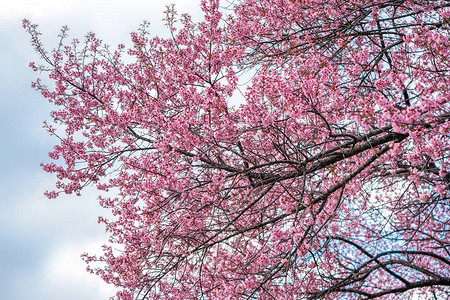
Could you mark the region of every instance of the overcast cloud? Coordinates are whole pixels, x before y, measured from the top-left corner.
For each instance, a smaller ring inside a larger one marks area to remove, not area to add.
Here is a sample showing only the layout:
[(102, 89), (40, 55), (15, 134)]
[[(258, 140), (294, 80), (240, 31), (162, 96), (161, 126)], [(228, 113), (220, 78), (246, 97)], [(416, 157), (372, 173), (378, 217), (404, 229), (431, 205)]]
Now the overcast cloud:
[(166, 3), (176, 3), (179, 13), (192, 12), (195, 18), (200, 17), (199, 0), (145, 0), (112, 1), (96, 0), (49, 1), (15, 0), (3, 5), (0, 11), (0, 118), (1, 131), (0, 164), (0, 236), (1, 240), (0, 255), (0, 276), (1, 298), (6, 300), (39, 299), (51, 300), (55, 299), (106, 299), (114, 293), (114, 289), (104, 283), (98, 278), (85, 272), (85, 265), (79, 257), (82, 252), (94, 253), (107, 239), (102, 226), (97, 224), (97, 216), (107, 214), (97, 204), (95, 191), (86, 191), (82, 197), (66, 196), (49, 200), (42, 195), (44, 191), (53, 188), (54, 177), (43, 172), (38, 165), (42, 162), (48, 161), (47, 154), (56, 142), (42, 129), (42, 122), (47, 119), (51, 106), (35, 91), (29, 87), (36, 75), (28, 67), (28, 62), (39, 60), (29, 43), (29, 37), (21, 27), (21, 19), (26, 18), (40, 26), (44, 42), (49, 49), (57, 43), (57, 35), (62, 25), (69, 25), (71, 37), (81, 37), (87, 32), (92, 31), (106, 43), (114, 46), (119, 43), (130, 44), (129, 33), (135, 30), (144, 19), (150, 21), (155, 35), (164, 35), (165, 31), (161, 22)]

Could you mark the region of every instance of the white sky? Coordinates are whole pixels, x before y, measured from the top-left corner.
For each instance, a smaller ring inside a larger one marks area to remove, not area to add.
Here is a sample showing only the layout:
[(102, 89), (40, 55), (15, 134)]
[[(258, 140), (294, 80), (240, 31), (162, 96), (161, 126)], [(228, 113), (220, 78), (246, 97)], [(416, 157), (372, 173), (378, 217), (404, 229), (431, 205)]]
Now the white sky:
[(30, 83), (37, 76), (28, 67), (28, 63), (38, 59), (29, 42), (29, 38), (20, 25), (23, 17), (40, 25), (44, 43), (50, 48), (57, 43), (57, 35), (61, 26), (69, 25), (71, 37), (82, 37), (88, 31), (94, 32), (107, 44), (114, 46), (119, 43), (130, 44), (129, 33), (137, 28), (144, 19), (150, 21), (155, 35), (165, 35), (162, 21), (165, 5), (175, 2), (180, 13), (191, 12), (195, 20), (201, 15), (199, 8), (200, 0), (130, 0), (126, 1), (84, 0), (54, 1), (44, 0), (36, 1), (14, 0), (3, 4), (0, 13), (0, 130), (2, 145), (0, 149), (0, 243), (0, 298), (17, 300), (28, 299), (38, 300), (75, 299), (108, 299), (115, 291), (96, 277), (85, 272), (85, 265), (80, 258), (82, 252), (95, 252), (107, 239), (103, 226), (97, 224), (97, 216), (107, 214), (97, 204), (95, 191), (85, 192), (82, 197), (65, 197), (49, 200), (43, 196), (43, 191), (53, 188), (55, 178), (40, 169), (39, 164), (48, 160), (47, 154), (56, 142), (42, 128), (42, 121), (47, 120), (51, 106), (35, 91), (30, 88)]

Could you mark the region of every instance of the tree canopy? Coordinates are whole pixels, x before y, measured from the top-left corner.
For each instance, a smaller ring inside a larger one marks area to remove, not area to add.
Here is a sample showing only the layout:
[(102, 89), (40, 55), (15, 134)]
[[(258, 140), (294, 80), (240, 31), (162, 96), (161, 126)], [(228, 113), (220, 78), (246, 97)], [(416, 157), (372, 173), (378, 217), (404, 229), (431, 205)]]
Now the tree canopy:
[(67, 28), (62, 28), (59, 46), (49, 53), (43, 48), (38, 27), (25, 19), (23, 26), (31, 34), (33, 46), (43, 59), (43, 65), (31, 63), (33, 69), (48, 75), (50, 86), (39, 79), (32, 85), (56, 107), (46, 128), (59, 139), (44, 170), (57, 175), (56, 190), (46, 193), (51, 198), (63, 192), (80, 194), (84, 187), (92, 185), (99, 189), (99, 203), (112, 212), (112, 218), (99, 217), (110, 237), (102, 256), (83, 255), (91, 271), (119, 288), (118, 299), (405, 299), (422, 294), (437, 299), (449, 298), (450, 290), (450, 103), (450, 1), (439, 0), (241, 0), (230, 4), (212, 0), (201, 0), (204, 19), (195, 23), (188, 14), (179, 15), (171, 5), (165, 13), (170, 38), (153, 37), (148, 22), (132, 34), (132, 47), (120, 45), (113, 51), (92, 33), (83, 40), (67, 41)]

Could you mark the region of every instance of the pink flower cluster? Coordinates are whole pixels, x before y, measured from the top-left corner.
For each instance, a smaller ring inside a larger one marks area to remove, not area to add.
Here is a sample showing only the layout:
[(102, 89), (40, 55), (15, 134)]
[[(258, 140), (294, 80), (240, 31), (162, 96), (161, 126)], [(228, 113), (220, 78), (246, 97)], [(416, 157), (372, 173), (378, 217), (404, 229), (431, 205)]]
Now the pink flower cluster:
[[(448, 295), (450, 282), (449, 234), (450, 164), (450, 82), (449, 3), (445, 1), (389, 1), (247, 0), (236, 3), (233, 12), (223, 15), (218, 0), (201, 0), (205, 20), (195, 24), (188, 15), (178, 16), (174, 8), (169, 6), (165, 20), (172, 38), (151, 37), (146, 22), (132, 36), (132, 48), (121, 45), (113, 53), (93, 34), (88, 34), (83, 42), (66, 43), (67, 28), (61, 30), (61, 44), (52, 52), (44, 51), (37, 26), (25, 20), (23, 24), (45, 65), (31, 64), (35, 71), (46, 71), (53, 85), (49, 88), (39, 79), (32, 85), (57, 108), (51, 114), (54, 124), (45, 126), (60, 142), (49, 155), (54, 162), (43, 165), (44, 171), (57, 174), (56, 191), (46, 192), (51, 199), (62, 192), (79, 194), (88, 184), (98, 187), (100, 204), (112, 212), (113, 218), (99, 218), (115, 247), (105, 246), (103, 257), (83, 255), (91, 271), (119, 288), (118, 299), (347, 299), (408, 297), (416, 293)], [(228, 104), (238, 99), (238, 107)]]

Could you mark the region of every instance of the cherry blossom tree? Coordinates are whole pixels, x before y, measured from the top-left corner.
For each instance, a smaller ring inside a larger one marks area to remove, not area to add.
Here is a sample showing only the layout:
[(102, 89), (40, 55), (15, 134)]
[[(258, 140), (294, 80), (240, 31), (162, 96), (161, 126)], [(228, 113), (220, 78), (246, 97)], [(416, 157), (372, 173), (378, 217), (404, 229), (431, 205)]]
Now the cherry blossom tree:
[(119, 288), (118, 299), (406, 299), (422, 295), (440, 300), (450, 296), (450, 40), (450, 1), (441, 0), (243, 0), (230, 3), (202, 0), (203, 22), (193, 22), (188, 14), (178, 15), (173, 6), (168, 7), (165, 19), (171, 38), (153, 37), (146, 22), (132, 36), (132, 47), (119, 46), (113, 51), (92, 33), (82, 41), (67, 42), (67, 28), (62, 28), (59, 46), (49, 53), (43, 48), (38, 27), (25, 19), (24, 27), (31, 35), (33, 45), (45, 64), (31, 64), (33, 69), (49, 75), (51, 87), (38, 80), (32, 85), (57, 108), (51, 113), (53, 123), (44, 125), (60, 142), (49, 155), (54, 162), (43, 165), (44, 170), (57, 175), (56, 190), (46, 194), (54, 198), (60, 193), (80, 193), (86, 185), (98, 188), (100, 204), (112, 212), (112, 218), (99, 218), (111, 236), (100, 257), (83, 255), (91, 271)]

